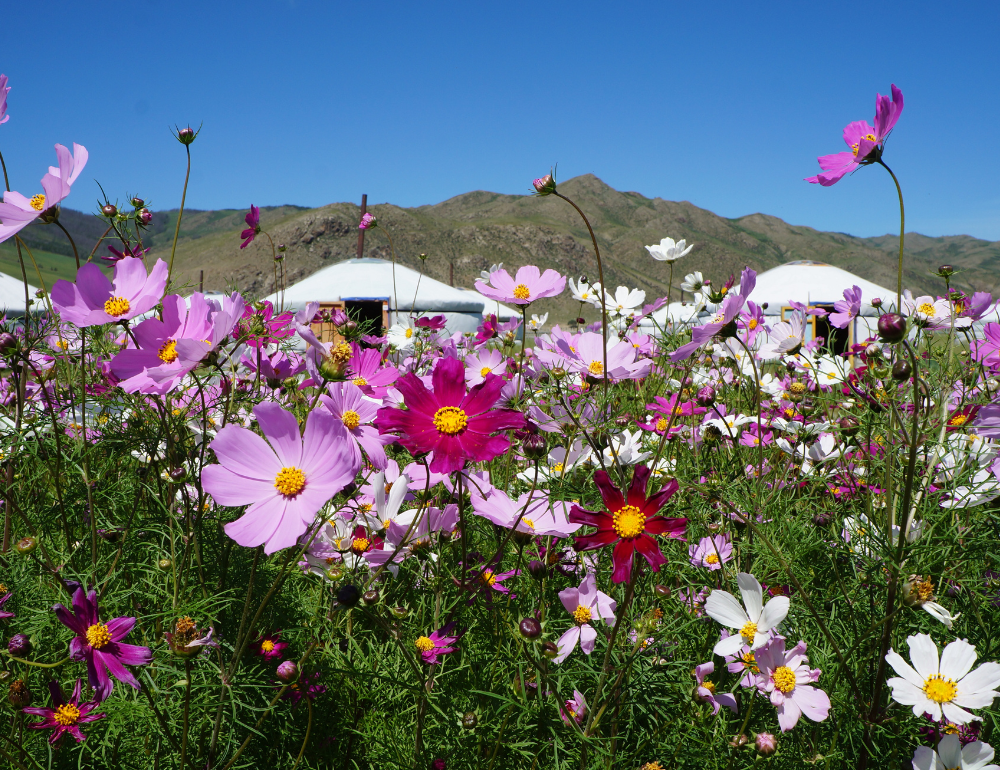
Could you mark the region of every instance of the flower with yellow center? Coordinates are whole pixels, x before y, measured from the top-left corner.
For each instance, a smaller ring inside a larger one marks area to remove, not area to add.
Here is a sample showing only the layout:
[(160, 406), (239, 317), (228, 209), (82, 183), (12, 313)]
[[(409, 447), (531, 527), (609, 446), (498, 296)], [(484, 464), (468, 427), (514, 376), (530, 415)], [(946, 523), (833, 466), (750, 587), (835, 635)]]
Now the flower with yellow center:
[(178, 358), (178, 354), (176, 350), (176, 341), (172, 339), (169, 339), (160, 346), (157, 354), (160, 360), (168, 364), (175, 362)]
[(740, 657), (745, 667), (755, 674), (760, 672), (755, 659), (755, 654), (751, 651), (740, 654)]
[(88, 644), (93, 648), (98, 650), (101, 649), (111, 642), (111, 635), (107, 626), (101, 623), (97, 623), (88, 627), (85, 634)]
[(437, 410), (433, 418), (433, 423), (436, 429), (441, 433), (448, 435), (453, 435), (463, 432), (467, 426), (468, 422), (467, 414), (460, 408), (453, 406), (447, 406)]
[(484, 378), (489, 374), (493, 371), (492, 370), (491, 367), (487, 366), (483, 366), (485, 367), (482, 367), (480, 372), (480, 376)]
[(30, 199), (29, 204), (34, 211), (40, 211), (44, 210), (46, 198), (44, 194), (36, 194)]
[(604, 367), (602, 361), (593, 361), (588, 365), (588, 370), (590, 374), (595, 376), (599, 376), (603, 375), (604, 371)]
[(613, 514), (613, 527), (615, 532), (622, 538), (628, 539), (637, 537), (645, 531), (646, 515), (637, 507), (630, 505), (625, 505)]
[[(873, 134), (869, 133), (862, 138), (871, 142), (877, 142), (877, 138)], [(859, 149), (859, 142), (854, 144), (850, 145), (853, 155), (857, 156)]]
[(306, 484), (306, 477), (302, 470), (295, 467), (283, 467), (275, 477), (274, 486), (280, 494), (287, 498), (293, 498), (299, 494), (304, 488)]
[(560, 462), (556, 462), (551, 468), (552, 472), (556, 474), (562, 474), (564, 470), (564, 464)]
[(497, 579), (495, 573), (491, 570), (487, 569), (482, 572), (480, 578), (485, 585), (489, 586), (493, 586), (496, 582)]
[(592, 618), (592, 612), (590, 608), (579, 605), (573, 613), (574, 620), (577, 624), (582, 625), (590, 622)]
[(112, 297), (104, 302), (104, 310), (107, 315), (116, 318), (123, 316), (130, 311), (130, 304), (128, 298), (118, 297)]
[(513, 291), (513, 295), (516, 299), (521, 300), (528, 300), (530, 297), (530, 291), (528, 287), (524, 284), (518, 284)]
[(968, 415), (962, 414), (957, 414), (952, 417), (949, 421), (949, 425), (956, 426), (961, 426), (965, 424), (968, 419)]
[(795, 688), (796, 680), (795, 672), (787, 666), (779, 666), (773, 671), (772, 678), (776, 689), (787, 695)]
[(529, 518), (522, 518), (521, 523), (533, 530), (535, 529), (535, 524), (533, 520)]
[(76, 724), (80, 716), (80, 711), (76, 705), (69, 703), (58, 706), (53, 714), (52, 719), (58, 724), (65, 727)]
[(744, 645), (754, 650), (760, 648), (770, 640), (769, 632), (783, 622), (788, 613), (790, 601), (788, 596), (774, 596), (764, 605), (763, 588), (753, 575), (741, 572), (736, 575), (743, 603), (730, 593), (718, 589), (713, 590), (705, 602), (705, 613), (724, 626), (739, 632), (717, 642), (713, 652), (721, 657), (742, 655)]
[(426, 652), (432, 650), (435, 646), (434, 642), (427, 636), (420, 636), (415, 642), (415, 647), (422, 652)]
[(667, 428), (669, 423), (667, 419), (663, 417), (660, 417), (655, 426), (656, 430), (660, 432), (665, 431)]
[(367, 385), (367, 380), (363, 377), (359, 376), (353, 379), (353, 384), (359, 387), (363, 387)]
[(360, 417), (358, 413), (352, 410), (346, 410), (341, 417), (343, 423), (348, 430), (355, 430), (360, 424)]
[(352, 550), (356, 553), (365, 553), (371, 546), (371, 542), (368, 538), (362, 537), (354, 538), (352, 542)]
[(939, 704), (951, 702), (957, 694), (957, 685), (955, 681), (939, 674), (935, 674), (927, 678), (922, 689), (929, 699)]
[(708, 564), (715, 564), (719, 563), (719, 556), (715, 553), (709, 553), (704, 560)]
[(404, 335), (406, 339), (408, 339), (412, 338), (414, 332), (413, 329), (409, 327), (405, 329)]
[(752, 644), (758, 629), (757, 624), (753, 622), (748, 622), (744, 624), (740, 630), (740, 635), (747, 645)]
[(709, 691), (709, 693), (715, 694), (716, 688), (714, 683), (706, 679), (702, 682), (700, 686)]
[(933, 317), (936, 313), (936, 309), (934, 305), (930, 303), (925, 302), (920, 304), (917, 308), (918, 312), (929, 317)]
[(269, 639), (266, 639), (261, 643), (260, 648), (263, 653), (269, 653), (273, 651), (275, 647), (275, 645), (273, 641)]

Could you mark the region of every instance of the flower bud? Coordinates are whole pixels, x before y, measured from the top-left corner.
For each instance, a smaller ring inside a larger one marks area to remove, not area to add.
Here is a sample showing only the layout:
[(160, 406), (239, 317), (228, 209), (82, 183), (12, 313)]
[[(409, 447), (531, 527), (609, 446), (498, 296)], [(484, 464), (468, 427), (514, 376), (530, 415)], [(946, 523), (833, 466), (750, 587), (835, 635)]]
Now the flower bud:
[(17, 346), (17, 340), (12, 334), (5, 332), (0, 334), (0, 355), (5, 355), (16, 350)]
[(843, 434), (847, 436), (852, 436), (857, 434), (860, 429), (860, 422), (855, 418), (851, 416), (844, 416), (839, 422), (839, 426)]
[(553, 642), (549, 641), (543, 644), (543, 654), (548, 658), (553, 659), (558, 656), (559, 653), (557, 645)]
[(359, 225), (359, 229), (365, 230), (377, 227), (377, 220), (373, 214), (365, 213), (361, 218)]
[(899, 359), (893, 366), (891, 372), (892, 378), (898, 382), (904, 382), (910, 378), (912, 371), (910, 363), (904, 359)]
[(755, 739), (755, 748), (758, 754), (765, 757), (773, 755), (777, 749), (777, 739), (775, 735), (768, 733), (758, 733)]
[(742, 748), (746, 746), (749, 742), (747, 736), (741, 733), (729, 741), (729, 746), (733, 748)]
[(29, 706), (32, 700), (32, 694), (25, 683), (22, 679), (16, 679), (10, 685), (8, 691), (8, 702), (16, 709), (21, 709)]
[(298, 677), (298, 665), (293, 661), (287, 660), (278, 665), (276, 672), (276, 675), (279, 680), (286, 683), (295, 681)]
[(535, 191), (539, 196), (550, 195), (556, 191), (556, 183), (551, 173), (539, 178), (535, 179), (532, 184)]
[(117, 207), (111, 204), (107, 204), (101, 207), (101, 212), (104, 217), (110, 218), (116, 216), (118, 212)]
[(375, 604), (379, 601), (380, 597), (379, 593), (376, 589), (372, 589), (365, 592), (362, 597), (363, 600), (366, 605), (370, 605)]
[(554, 367), (549, 370), (550, 375), (557, 380), (562, 379), (566, 374), (566, 370), (561, 367)]
[(400, 605), (396, 605), (391, 608), (390, 611), (394, 617), (402, 619), (408, 615), (409, 611), (407, 607)]
[(31, 552), (36, 548), (38, 543), (37, 538), (33, 537), (26, 537), (19, 540), (15, 545), (15, 549), (18, 553), (23, 555)]
[(137, 217), (142, 224), (147, 225), (152, 221), (152, 213), (148, 209), (144, 208), (138, 213)]
[(136, 209), (142, 209), (145, 205), (145, 201), (141, 198), (137, 197), (132, 197), (131, 202), (132, 206)]
[(190, 127), (185, 127), (187, 128), (179, 129), (176, 133), (176, 137), (183, 145), (188, 146), (193, 143), (197, 135), (197, 133)]
[(896, 313), (887, 313), (880, 317), (878, 323), (878, 331), (880, 339), (886, 342), (895, 343), (900, 341), (905, 338), (906, 332), (906, 320), (900, 315)]
[(876, 297), (871, 299), (871, 303), (874, 308), (879, 308), (882, 306), (883, 302), (881, 298)]
[(467, 730), (472, 730), (476, 728), (478, 724), (478, 715), (473, 711), (468, 711), (463, 714), (461, 720), (461, 726)]
[(543, 579), (547, 573), (546, 565), (541, 560), (531, 560), (527, 567), (529, 574), (536, 579), (539, 580)]
[(654, 592), (658, 597), (663, 598), (669, 598), (671, 595), (671, 590), (669, 586), (661, 584), (659, 584), (654, 587)]
[(346, 584), (340, 588), (337, 594), (337, 600), (342, 606), (349, 607), (355, 606), (361, 598), (361, 592), (359, 588), (352, 584)]
[(183, 467), (177, 467), (170, 470), (169, 474), (170, 480), (176, 483), (182, 483), (187, 476), (187, 470)]
[(577, 317), (576, 321), (577, 325), (585, 325), (587, 320), (583, 317)]
[(812, 520), (815, 526), (820, 527), (825, 527), (831, 522), (831, 515), (827, 512), (818, 512), (813, 516)]
[(98, 536), (103, 540), (110, 543), (116, 543), (120, 540), (123, 530), (120, 528), (104, 529), (102, 528), (97, 531)]
[(542, 629), (541, 625), (538, 620), (532, 617), (527, 617), (520, 621), (519, 627), (520, 632), (526, 639), (536, 639), (541, 635)]
[(172, 565), (172, 560), (168, 558), (163, 558), (158, 561), (158, 566), (160, 569), (165, 571), (170, 569)]
[(938, 268), (938, 270), (936, 274), (940, 277), (945, 278), (949, 277), (955, 273), (953, 266), (949, 265), (943, 265)]
[(527, 458), (533, 460), (537, 460), (545, 457), (547, 453), (547, 443), (545, 437), (537, 433), (526, 435), (522, 441), (522, 451)]
[(698, 406), (707, 408), (712, 406), (716, 400), (716, 392), (713, 386), (705, 386), (698, 390), (695, 400)]
[(8, 642), (8, 651), (10, 655), (16, 658), (25, 658), (29, 656), (32, 650), (32, 645), (28, 636), (22, 633), (19, 633), (12, 636)]

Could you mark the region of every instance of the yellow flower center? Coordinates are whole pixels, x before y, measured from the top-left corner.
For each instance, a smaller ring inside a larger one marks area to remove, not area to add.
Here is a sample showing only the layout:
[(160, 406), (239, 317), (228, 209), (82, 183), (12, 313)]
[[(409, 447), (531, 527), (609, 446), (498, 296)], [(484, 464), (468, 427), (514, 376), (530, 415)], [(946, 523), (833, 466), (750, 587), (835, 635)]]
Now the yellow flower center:
[(752, 318), (747, 322), (747, 327), (750, 331), (751, 330), (755, 329), (758, 325), (758, 323), (756, 319)]
[(949, 424), (955, 426), (960, 426), (964, 424), (968, 420), (968, 416), (960, 414), (954, 416), (950, 419)]
[(353, 384), (359, 387), (367, 386), (367, 380), (363, 377), (358, 376), (353, 380)]
[(481, 575), (481, 579), (484, 584), (489, 586), (493, 586), (496, 582), (496, 575), (490, 570), (484, 570)]
[(533, 520), (529, 518), (522, 518), (521, 523), (533, 530), (535, 528), (535, 524)]
[(923, 303), (917, 307), (917, 311), (923, 314), (930, 316), (934, 316), (936, 311), (934, 305), (930, 303)]
[(801, 382), (793, 382), (789, 387), (789, 391), (794, 394), (799, 395), (803, 394), (806, 390), (806, 385)]
[(274, 650), (275, 646), (274, 642), (270, 639), (266, 639), (260, 644), (261, 651), (266, 653)]
[(588, 367), (588, 371), (593, 375), (597, 376), (602, 375), (604, 371), (604, 367), (602, 362), (598, 361), (592, 361)]
[(740, 632), (741, 636), (748, 645), (752, 645), (754, 639), (757, 632), (757, 624), (749, 621), (741, 628)]
[(579, 605), (576, 609), (573, 614), (574, 619), (578, 624), (582, 625), (590, 622), (592, 618), (592, 612), (590, 608)]
[(30, 205), (34, 210), (38, 211), (42, 211), (45, 207), (45, 203), (46, 199), (44, 194), (35, 194), (30, 200)]
[(711, 693), (714, 694), (716, 690), (715, 684), (708, 680), (704, 680), (701, 684), (701, 688), (702, 687), (707, 690)]
[(339, 363), (346, 363), (352, 356), (352, 349), (347, 343), (341, 342), (333, 347), (330, 352), (330, 358)]
[(413, 329), (411, 328), (406, 328), (404, 334), (405, 338), (408, 339), (412, 338), (413, 334)]
[(719, 563), (719, 556), (714, 552), (707, 555), (704, 561), (709, 564), (715, 564)]
[(794, 671), (790, 668), (786, 666), (780, 666), (774, 670), (772, 677), (776, 688), (786, 694), (790, 692), (794, 689), (796, 681), (796, 676)]
[(352, 543), (352, 550), (358, 553), (363, 553), (369, 549), (371, 545), (370, 540), (361, 536), (360, 538), (355, 538)]
[(107, 626), (99, 623), (89, 626), (86, 632), (86, 638), (89, 645), (95, 649), (100, 649), (111, 642), (111, 635)]
[(921, 582), (916, 585), (916, 590), (919, 601), (923, 603), (932, 599), (934, 586), (933, 582), (929, 579)]
[(759, 668), (756, 663), (754, 652), (750, 651), (742, 654), (740, 657), (746, 667), (753, 673), (759, 673)]
[(522, 284), (518, 284), (513, 290), (513, 294), (515, 298), (521, 300), (525, 300), (529, 299), (530, 295), (530, 290), (526, 285)]
[(657, 422), (655, 427), (657, 431), (665, 431), (669, 423), (667, 419), (662, 416)]
[(356, 429), (360, 424), (360, 417), (356, 411), (348, 410), (343, 413), (341, 418), (344, 425), (350, 430)]
[(121, 297), (110, 297), (104, 304), (104, 310), (107, 315), (117, 318), (122, 316), (129, 312), (130, 306), (128, 299)]
[[(76, 705), (72, 704), (63, 704), (56, 709), (53, 715), (53, 720), (62, 726), (69, 726), (77, 723), (80, 716), (80, 712)], [(39, 198), (44, 196), (35, 196)]]
[(646, 518), (645, 514), (637, 507), (630, 505), (626, 505), (613, 514), (613, 528), (618, 535), (623, 538), (635, 538), (644, 531)]
[(276, 476), (274, 486), (278, 492), (287, 498), (292, 498), (299, 494), (305, 486), (306, 482), (306, 477), (302, 470), (295, 467), (283, 467)]
[(361, 503), (359, 506), (359, 511), (363, 513), (367, 513), (371, 511), (374, 505), (370, 503)]
[(60, 339), (56, 343), (57, 347), (58, 347), (62, 350), (68, 350), (68, 342), (64, 340)]
[(172, 363), (177, 360), (178, 354), (176, 351), (176, 341), (171, 339), (166, 341), (159, 349), (157, 355), (165, 363)]
[(415, 642), (415, 646), (422, 652), (432, 650), (435, 646), (434, 642), (427, 636), (420, 636)]
[(466, 413), (458, 407), (450, 406), (439, 408), (433, 418), (433, 423), (436, 429), (441, 433), (449, 435), (454, 435), (464, 431), (467, 426), (468, 421)]
[(957, 693), (957, 686), (954, 680), (944, 677), (939, 674), (935, 674), (927, 679), (923, 688), (924, 692), (929, 699), (937, 703), (946, 703), (952, 701), (955, 697)]
[[(873, 134), (869, 133), (864, 136), (863, 138), (871, 142), (875, 142), (876, 138)], [(857, 156), (859, 149), (859, 144), (852, 144), (851, 147), (853, 155)]]
[(492, 371), (491, 367), (485, 366), (480, 370), (480, 375), (485, 378), (487, 374), (491, 373)]
[(557, 463), (552, 466), (553, 473), (562, 473), (564, 469), (564, 463)]

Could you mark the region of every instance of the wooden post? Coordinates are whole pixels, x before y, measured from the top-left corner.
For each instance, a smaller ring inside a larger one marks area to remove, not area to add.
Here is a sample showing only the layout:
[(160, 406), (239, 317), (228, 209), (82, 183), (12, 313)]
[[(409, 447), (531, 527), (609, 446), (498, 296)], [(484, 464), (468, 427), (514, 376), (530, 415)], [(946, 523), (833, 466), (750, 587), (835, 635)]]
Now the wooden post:
[(204, 275), (204, 269), (200, 270), (199, 288), (199, 292), (203, 293)]
[(455, 286), (454, 277), (454, 263), (452, 260), (450, 263), (450, 284), (453, 288)]
[[(362, 258), (364, 251), (365, 230), (359, 228), (358, 242), (357, 247), (357, 258)], [(361, 206), (361, 218), (367, 213), (367, 194), (363, 194)]]

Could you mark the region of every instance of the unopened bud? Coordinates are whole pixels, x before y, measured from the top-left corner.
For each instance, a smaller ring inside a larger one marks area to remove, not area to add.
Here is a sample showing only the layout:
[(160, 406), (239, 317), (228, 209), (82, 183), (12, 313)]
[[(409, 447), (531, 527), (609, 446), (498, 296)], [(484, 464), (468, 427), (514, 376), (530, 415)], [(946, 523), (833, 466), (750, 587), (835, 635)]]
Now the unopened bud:
[(530, 575), (536, 579), (541, 580), (546, 576), (547, 572), (545, 564), (539, 560), (531, 560), (528, 564), (527, 568)]
[(874, 308), (879, 308), (882, 306), (883, 302), (881, 298), (876, 297), (871, 299), (871, 303)]
[(32, 645), (28, 636), (22, 633), (19, 633), (12, 636), (8, 642), (8, 651), (10, 655), (16, 658), (25, 658), (29, 656), (32, 650)]
[(27, 554), (36, 549), (38, 542), (36, 537), (26, 537), (19, 540), (15, 545), (15, 550), (20, 554)]
[(535, 179), (532, 184), (536, 194), (544, 196), (545, 195), (550, 195), (556, 191), (556, 183), (551, 173), (539, 178)]
[(522, 441), (522, 450), (524, 454), (528, 459), (535, 460), (545, 457), (547, 453), (547, 443), (545, 437), (538, 433), (531, 433), (524, 437)]
[(945, 278), (949, 277), (955, 273), (953, 266), (949, 265), (943, 265), (938, 268), (937, 275), (940, 277)]
[(820, 527), (825, 527), (831, 522), (831, 515), (827, 512), (818, 512), (813, 516), (812, 520), (815, 526)]
[(101, 207), (101, 211), (102, 215), (108, 218), (116, 216), (118, 212), (117, 207), (111, 204), (107, 204)]
[(558, 656), (559, 652), (557, 645), (553, 642), (549, 641), (544, 643), (543, 648), (543, 654), (548, 658), (553, 659)]
[(542, 629), (541, 625), (538, 620), (532, 617), (527, 617), (522, 620), (519, 625), (520, 632), (526, 639), (536, 639), (541, 635)]
[(0, 334), (0, 355), (5, 355), (17, 349), (17, 340), (12, 334), (5, 332)]
[(158, 566), (160, 569), (165, 571), (170, 569), (172, 565), (171, 559), (167, 558), (163, 558), (158, 561)]
[(363, 593), (362, 599), (366, 605), (369, 605), (375, 604), (379, 601), (380, 597), (379, 591), (375, 589), (371, 589)]
[(152, 220), (152, 213), (148, 209), (144, 208), (137, 214), (138, 218), (144, 225), (148, 225)]
[(911, 376), (912, 370), (909, 362), (903, 359), (901, 359), (894, 364), (891, 371), (891, 375), (894, 380), (901, 382), (908, 380)]
[(276, 675), (279, 680), (286, 683), (295, 681), (298, 677), (298, 666), (294, 661), (286, 660), (281, 663), (277, 668)]
[(198, 134), (190, 127), (177, 130), (176, 137), (180, 142), (186, 146), (192, 144)]
[(469, 730), (475, 729), (478, 724), (478, 715), (473, 711), (469, 711), (464, 713), (461, 719), (461, 724), (464, 729)]
[(337, 594), (337, 600), (342, 606), (349, 607), (355, 606), (361, 598), (361, 592), (359, 588), (352, 584), (346, 584), (340, 588)]
[(21, 709), (29, 706), (32, 700), (32, 694), (25, 682), (21, 679), (16, 679), (10, 685), (8, 691), (8, 702), (16, 709)]
[(856, 418), (849, 416), (844, 416), (839, 422), (839, 426), (843, 434), (847, 436), (852, 436), (857, 434), (860, 429), (860, 423)]
[(896, 343), (904, 339), (906, 332), (906, 321), (902, 316), (897, 313), (887, 313), (880, 317), (878, 323), (878, 332), (881, 339), (886, 342), (892, 343)]
[(669, 598), (671, 595), (671, 590), (669, 586), (661, 584), (659, 584), (654, 587), (654, 592), (658, 597), (663, 598)]
[(141, 198), (137, 197), (132, 197), (131, 202), (132, 206), (136, 209), (142, 209), (145, 205), (145, 201)]
[(755, 748), (758, 754), (765, 757), (773, 755), (777, 749), (777, 739), (775, 735), (768, 733), (758, 733), (755, 739)]
[(716, 392), (713, 386), (705, 386), (698, 390), (695, 400), (698, 406), (707, 408), (712, 406), (716, 400)]

